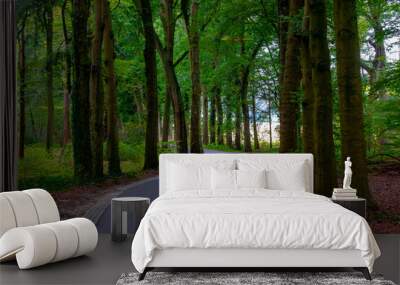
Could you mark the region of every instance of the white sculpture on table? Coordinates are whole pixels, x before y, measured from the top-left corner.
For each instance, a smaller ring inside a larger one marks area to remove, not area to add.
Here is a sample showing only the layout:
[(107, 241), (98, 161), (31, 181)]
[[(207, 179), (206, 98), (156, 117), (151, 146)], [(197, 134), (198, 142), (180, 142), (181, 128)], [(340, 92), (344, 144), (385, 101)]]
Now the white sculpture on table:
[(352, 172), (352, 168), (351, 170), (352, 164), (352, 163), (349, 156), (346, 160), (345, 163), (345, 167), (343, 185), (343, 189), (353, 189), (351, 186)]

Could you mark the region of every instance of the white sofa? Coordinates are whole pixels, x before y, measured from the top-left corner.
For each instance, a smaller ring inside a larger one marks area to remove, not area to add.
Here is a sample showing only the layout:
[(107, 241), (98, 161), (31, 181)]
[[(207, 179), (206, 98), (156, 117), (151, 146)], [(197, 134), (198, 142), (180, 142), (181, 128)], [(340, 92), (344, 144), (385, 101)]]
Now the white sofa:
[(90, 220), (83, 218), (76, 218), (60, 221), (60, 216), (55, 202), (51, 195), (46, 191), (42, 189), (29, 189), (31, 190), (7, 192), (0, 193), (0, 262), (16, 259), (20, 269), (27, 269), (62, 260), (86, 254), (94, 250), (97, 244), (98, 239), (98, 235), (96, 227)]

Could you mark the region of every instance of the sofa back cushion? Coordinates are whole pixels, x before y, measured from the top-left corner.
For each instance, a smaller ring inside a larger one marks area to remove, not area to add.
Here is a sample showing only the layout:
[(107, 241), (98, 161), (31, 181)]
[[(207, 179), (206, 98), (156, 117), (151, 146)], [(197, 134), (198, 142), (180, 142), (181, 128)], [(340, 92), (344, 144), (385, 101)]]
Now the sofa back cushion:
[(12, 228), (19, 227), (31, 226), (44, 223), (55, 222), (60, 220), (58, 209), (54, 200), (48, 192), (42, 189), (29, 189), (31, 190), (4, 192), (0, 193), (0, 237), (7, 231)]

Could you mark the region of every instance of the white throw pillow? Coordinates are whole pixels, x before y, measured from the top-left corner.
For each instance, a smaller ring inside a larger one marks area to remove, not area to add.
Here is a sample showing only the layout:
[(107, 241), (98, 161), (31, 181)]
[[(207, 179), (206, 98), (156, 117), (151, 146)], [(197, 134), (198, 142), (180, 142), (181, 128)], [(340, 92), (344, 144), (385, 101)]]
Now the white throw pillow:
[(168, 191), (177, 191), (211, 189), (210, 171), (210, 167), (206, 166), (193, 166), (195, 165), (187, 166), (187, 165), (170, 162), (168, 165), (168, 172), (167, 185)]
[(267, 171), (264, 169), (259, 171), (255, 170), (251, 171), (247, 170), (236, 170), (236, 174), (237, 188), (267, 188)]
[(266, 169), (267, 185), (267, 189), (277, 190), (300, 191), (306, 191), (307, 187), (307, 172), (306, 161), (293, 161), (289, 159), (283, 160), (268, 161), (260, 160), (241, 160), (237, 161), (239, 170), (244, 170), (253, 171), (261, 169)]
[(236, 170), (228, 169), (220, 169), (212, 168), (211, 171), (211, 187), (214, 191), (217, 190), (235, 190), (236, 188)]
[(296, 163), (291, 163), (281, 167), (277, 167), (268, 171), (267, 170), (267, 174), (268, 188), (273, 189), (280, 190), (299, 191), (306, 192), (307, 183), (306, 178), (305, 166), (305, 162), (298, 162)]

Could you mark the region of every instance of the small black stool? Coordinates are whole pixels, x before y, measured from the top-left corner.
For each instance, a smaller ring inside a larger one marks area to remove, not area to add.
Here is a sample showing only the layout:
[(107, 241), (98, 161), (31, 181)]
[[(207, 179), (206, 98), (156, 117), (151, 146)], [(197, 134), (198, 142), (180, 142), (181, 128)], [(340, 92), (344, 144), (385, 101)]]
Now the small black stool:
[(120, 197), (116, 198), (113, 198), (111, 204), (111, 233), (112, 241), (123, 241), (127, 238), (128, 232), (134, 234), (135, 234), (139, 226), (141, 220), (144, 216), (150, 204), (150, 199), (142, 197)]

